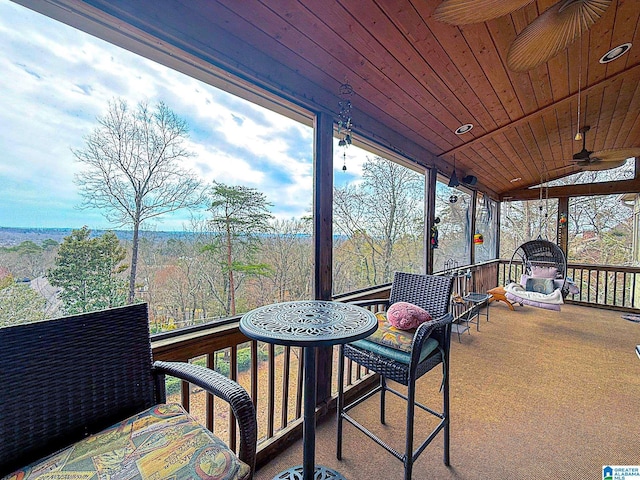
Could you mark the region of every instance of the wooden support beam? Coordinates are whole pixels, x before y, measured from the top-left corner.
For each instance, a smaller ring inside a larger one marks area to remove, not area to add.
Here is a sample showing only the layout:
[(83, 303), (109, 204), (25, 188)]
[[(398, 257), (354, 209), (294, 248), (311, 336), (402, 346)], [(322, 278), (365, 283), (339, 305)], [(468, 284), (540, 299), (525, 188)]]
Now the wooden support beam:
[[(566, 257), (568, 254), (568, 234), (569, 202), (569, 197), (560, 197), (558, 200), (557, 227), (557, 242), (558, 246), (562, 249)], [(561, 221), (563, 216), (565, 220), (563, 224)]]
[[(548, 198), (554, 198), (576, 196), (584, 196), (603, 195), (622, 194), (630, 192), (640, 192), (640, 177), (634, 179), (599, 183), (583, 184), (579, 184), (551, 187), (548, 190)], [(502, 196), (500, 201), (534, 200), (540, 197), (539, 188), (532, 189), (512, 190)]]
[(431, 229), (434, 227), (436, 195), (437, 173), (437, 168), (428, 168), (425, 172), (425, 258), (425, 271), (428, 275), (433, 273), (434, 253), (431, 243)]
[[(332, 283), (333, 221), (332, 217), (333, 209), (333, 120), (331, 115), (324, 113), (317, 113), (314, 124), (314, 181), (313, 204), (314, 279), (313, 290), (315, 300), (332, 300)], [(316, 366), (317, 404), (319, 405), (331, 399), (332, 353), (332, 348), (318, 348), (316, 359)]]

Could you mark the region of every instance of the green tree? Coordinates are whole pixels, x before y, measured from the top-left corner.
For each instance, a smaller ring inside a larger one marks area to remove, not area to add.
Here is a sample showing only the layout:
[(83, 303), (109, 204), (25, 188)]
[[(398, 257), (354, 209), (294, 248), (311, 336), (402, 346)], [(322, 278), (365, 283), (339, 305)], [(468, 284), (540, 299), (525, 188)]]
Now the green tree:
[(85, 137), (85, 148), (73, 151), (74, 155), (87, 168), (74, 177), (84, 199), (83, 207), (101, 209), (108, 220), (121, 226), (130, 225), (133, 230), (131, 265), (129, 279), (128, 302), (134, 301), (140, 226), (144, 221), (183, 208), (201, 204), (200, 184), (195, 175), (180, 167), (181, 161), (193, 155), (183, 145), (188, 136), (187, 124), (160, 101), (152, 110), (144, 103), (139, 103), (136, 110), (130, 110), (126, 101), (120, 99), (111, 101), (106, 115), (97, 119), (98, 125), (91, 134)]
[(90, 238), (90, 231), (86, 226), (79, 230), (73, 230), (70, 236), (65, 237), (59, 248), (54, 265), (48, 272), (48, 278), (51, 285), (62, 288), (60, 295), (62, 300), (65, 313), (70, 314), (80, 313), (124, 305), (126, 301), (126, 281), (121, 277), (121, 273), (127, 269), (127, 265), (120, 263), (126, 258), (126, 252), (113, 232), (106, 232), (101, 237)]
[(210, 210), (212, 217), (209, 223), (213, 230), (219, 233), (217, 242), (207, 246), (205, 250), (211, 250), (221, 255), (227, 281), (226, 290), (228, 294), (227, 301), (227, 313), (232, 316), (236, 314), (236, 306), (235, 291), (239, 286), (235, 274), (237, 273), (243, 276), (262, 275), (269, 274), (268, 265), (252, 262), (261, 243), (260, 234), (270, 231), (269, 221), (273, 218), (269, 211), (271, 204), (267, 202), (265, 195), (257, 190), (241, 186), (230, 186), (214, 181), (210, 194)]
[[(47, 300), (36, 292), (26, 283), (21, 284), (13, 283), (0, 289), (0, 327), (2, 327), (40, 320), (44, 319), (45, 304)], [(2, 282), (3, 286), (6, 283)]]

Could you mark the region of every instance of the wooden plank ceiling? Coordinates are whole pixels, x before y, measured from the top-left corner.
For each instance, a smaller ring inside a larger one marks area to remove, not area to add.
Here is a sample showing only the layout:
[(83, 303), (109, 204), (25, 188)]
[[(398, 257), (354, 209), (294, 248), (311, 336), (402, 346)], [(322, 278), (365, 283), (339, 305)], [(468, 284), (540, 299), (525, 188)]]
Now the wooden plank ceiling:
[[(511, 191), (579, 171), (571, 156), (583, 147), (573, 138), (580, 126), (589, 125), (585, 146), (590, 150), (640, 146), (640, 0), (614, 0), (597, 23), (569, 47), (544, 64), (525, 72), (510, 71), (506, 61), (508, 49), (518, 33), (556, 2), (552, 0), (537, 0), (509, 15), (472, 25), (454, 26), (434, 20), (433, 14), (440, 0), (166, 0), (159, 2), (152, 0), (18, 0), (25, 5), (44, 11), (43, 4), (60, 4), (90, 16), (122, 30), (122, 22), (206, 64), (216, 65), (313, 110), (330, 112), (337, 117), (339, 86), (347, 80), (356, 92), (352, 98), (354, 131), (394, 149), (424, 166), (436, 166), (443, 174), (451, 174), (454, 156), (458, 178), (469, 173), (478, 177), (478, 188), (499, 199), (509, 195)], [(597, 61), (609, 50), (628, 41), (634, 46), (619, 59), (604, 65)], [(453, 130), (466, 123), (475, 125), (470, 132), (457, 136)], [(579, 88), (581, 119), (577, 119)]]

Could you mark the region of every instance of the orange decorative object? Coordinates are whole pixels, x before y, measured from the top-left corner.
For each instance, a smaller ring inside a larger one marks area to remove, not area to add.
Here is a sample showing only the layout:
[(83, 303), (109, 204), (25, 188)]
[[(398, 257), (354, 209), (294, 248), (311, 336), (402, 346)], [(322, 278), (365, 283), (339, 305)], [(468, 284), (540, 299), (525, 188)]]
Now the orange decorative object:
[(476, 244), (480, 245), (484, 243), (483, 235), (479, 233), (475, 233), (477, 234), (474, 234), (474, 244)]
[(489, 299), (489, 303), (496, 301), (501, 301), (507, 304), (511, 310), (515, 310), (512, 303), (507, 299), (505, 295), (506, 291), (503, 286), (499, 286), (494, 288), (487, 291), (488, 294), (492, 295), (492, 298)]

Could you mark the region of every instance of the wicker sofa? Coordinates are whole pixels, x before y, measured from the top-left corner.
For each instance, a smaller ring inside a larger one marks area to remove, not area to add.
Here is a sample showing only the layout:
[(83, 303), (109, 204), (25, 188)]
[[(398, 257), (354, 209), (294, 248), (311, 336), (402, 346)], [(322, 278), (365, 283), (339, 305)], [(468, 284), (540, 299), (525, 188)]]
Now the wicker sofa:
[[(51, 478), (190, 478), (251, 479), (254, 473), (257, 429), (254, 406), (248, 394), (241, 386), (212, 370), (185, 363), (152, 361), (146, 303), (0, 329), (0, 406), (0, 478), (37, 478), (45, 473)], [(181, 378), (199, 386), (228, 402), (238, 423), (240, 441), (237, 454), (176, 404), (166, 404), (164, 374)]]

